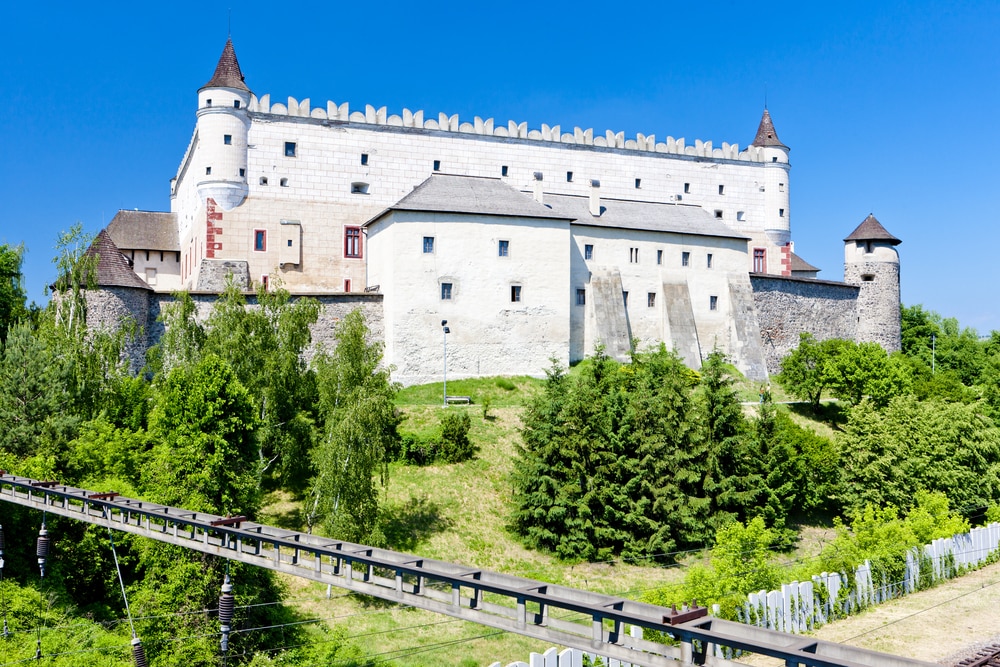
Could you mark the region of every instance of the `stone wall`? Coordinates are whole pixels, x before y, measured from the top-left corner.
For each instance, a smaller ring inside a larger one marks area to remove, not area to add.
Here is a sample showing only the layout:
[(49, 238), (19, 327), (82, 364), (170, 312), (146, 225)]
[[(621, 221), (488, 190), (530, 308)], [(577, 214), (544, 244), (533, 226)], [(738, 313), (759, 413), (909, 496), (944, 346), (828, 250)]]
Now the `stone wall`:
[(780, 360), (798, 345), (800, 333), (809, 332), (819, 340), (834, 338), (856, 339), (858, 318), (857, 310), (859, 286), (829, 281), (752, 274), (750, 277), (768, 372), (777, 373), (780, 369)]

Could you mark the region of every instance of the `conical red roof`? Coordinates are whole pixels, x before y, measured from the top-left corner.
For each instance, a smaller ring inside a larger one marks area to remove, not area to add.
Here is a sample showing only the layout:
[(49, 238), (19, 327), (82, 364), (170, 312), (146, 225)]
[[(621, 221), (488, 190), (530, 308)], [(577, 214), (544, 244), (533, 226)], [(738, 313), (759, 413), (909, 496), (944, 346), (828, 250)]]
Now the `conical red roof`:
[(230, 88), (250, 92), (244, 81), (244, 77), (242, 73), (230, 38), (228, 38), (212, 79), (201, 88), (218, 87)]
[(774, 125), (768, 110), (765, 108), (754, 140), (751, 145), (760, 147), (767, 146), (778, 146), (787, 148), (778, 138)]
[(844, 241), (885, 241), (893, 245), (901, 244), (901, 240), (891, 235), (871, 213)]

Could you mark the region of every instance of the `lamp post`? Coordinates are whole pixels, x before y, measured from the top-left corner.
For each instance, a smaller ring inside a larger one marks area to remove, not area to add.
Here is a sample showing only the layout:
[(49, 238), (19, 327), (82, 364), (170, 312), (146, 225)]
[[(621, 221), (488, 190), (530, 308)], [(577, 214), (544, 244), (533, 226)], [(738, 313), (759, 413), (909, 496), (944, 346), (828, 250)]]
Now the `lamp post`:
[(447, 335), (451, 332), (447, 324), (447, 320), (442, 320), (441, 323), (443, 335), (443, 368), (444, 372), (443, 395), (443, 407), (448, 407), (447, 396)]

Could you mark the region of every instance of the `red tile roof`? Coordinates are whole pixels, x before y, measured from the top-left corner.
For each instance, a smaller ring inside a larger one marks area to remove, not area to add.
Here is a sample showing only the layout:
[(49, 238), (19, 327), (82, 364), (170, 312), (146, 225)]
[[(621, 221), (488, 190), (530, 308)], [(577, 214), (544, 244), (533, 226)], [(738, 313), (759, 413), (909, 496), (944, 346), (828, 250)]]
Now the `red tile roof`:
[(778, 146), (787, 148), (778, 138), (774, 125), (768, 110), (765, 108), (754, 140), (751, 145), (760, 147), (769, 146)]
[(218, 87), (231, 88), (250, 92), (244, 81), (244, 77), (242, 73), (230, 37), (227, 41), (212, 78), (201, 88)]

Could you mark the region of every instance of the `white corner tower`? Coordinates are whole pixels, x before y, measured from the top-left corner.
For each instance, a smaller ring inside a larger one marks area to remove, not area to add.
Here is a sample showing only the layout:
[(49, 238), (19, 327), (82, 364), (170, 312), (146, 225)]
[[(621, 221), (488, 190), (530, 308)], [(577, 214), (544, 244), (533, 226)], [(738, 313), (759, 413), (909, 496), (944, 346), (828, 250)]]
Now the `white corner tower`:
[(764, 199), (765, 210), (764, 221), (764, 230), (769, 242), (779, 247), (785, 247), (791, 242), (790, 225), (789, 189), (789, 174), (790, 168), (789, 155), (790, 149), (778, 139), (769, 111), (765, 108), (756, 135), (751, 145), (760, 149), (761, 159), (765, 166)]
[(902, 242), (888, 232), (871, 213), (845, 240), (845, 258), (844, 281), (860, 287), (857, 303), (857, 342), (877, 342), (889, 353), (901, 350), (900, 291), (900, 266), (898, 253), (895, 246)]
[(244, 82), (231, 39), (227, 40), (213, 76), (198, 92), (197, 131), (197, 159), (194, 165), (198, 193), (203, 203), (210, 197), (224, 210), (230, 210), (241, 204), (248, 194), (247, 173), (247, 147), (250, 122), (248, 111), (251, 92)]

